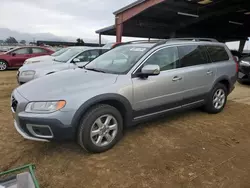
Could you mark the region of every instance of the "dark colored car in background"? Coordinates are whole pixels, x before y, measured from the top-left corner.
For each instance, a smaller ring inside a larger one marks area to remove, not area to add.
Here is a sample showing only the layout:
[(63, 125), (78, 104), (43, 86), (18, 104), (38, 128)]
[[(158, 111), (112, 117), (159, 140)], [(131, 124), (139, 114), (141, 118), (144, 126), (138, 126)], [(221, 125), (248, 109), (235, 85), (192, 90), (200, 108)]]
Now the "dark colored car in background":
[(239, 63), (239, 69), (238, 78), (238, 82), (243, 84), (244, 83), (250, 83), (250, 57), (244, 57), (246, 58), (242, 58)]
[(50, 55), (55, 52), (50, 49), (42, 47), (37, 47), (31, 46), (33, 47), (22, 47), (16, 48), (2, 54), (0, 54), (0, 71), (3, 71), (9, 68), (21, 67), (26, 59), (28, 59), (34, 57), (46, 55)]

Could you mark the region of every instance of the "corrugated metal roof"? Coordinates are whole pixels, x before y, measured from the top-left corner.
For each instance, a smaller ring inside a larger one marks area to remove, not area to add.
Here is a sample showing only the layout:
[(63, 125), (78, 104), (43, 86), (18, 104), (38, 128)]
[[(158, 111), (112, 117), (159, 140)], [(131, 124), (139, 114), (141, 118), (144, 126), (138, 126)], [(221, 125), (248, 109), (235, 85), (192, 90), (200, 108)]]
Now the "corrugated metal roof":
[(118, 10), (113, 13), (115, 15), (120, 14), (118, 13), (124, 12), (124, 11), (129, 9), (133, 7), (146, 1), (148, 0), (138, 0), (134, 2)]
[(115, 29), (115, 25), (111, 25), (113, 26), (109, 26), (98, 30), (95, 32), (99, 34), (100, 33), (101, 33), (114, 29)]

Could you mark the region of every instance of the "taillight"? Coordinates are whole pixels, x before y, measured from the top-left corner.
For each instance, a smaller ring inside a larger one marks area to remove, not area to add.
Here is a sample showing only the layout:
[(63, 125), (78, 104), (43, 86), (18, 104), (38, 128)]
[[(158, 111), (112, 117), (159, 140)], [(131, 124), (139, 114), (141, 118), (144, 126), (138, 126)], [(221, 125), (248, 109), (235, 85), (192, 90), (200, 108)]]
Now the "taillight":
[(239, 63), (236, 58), (237, 57), (233, 57), (234, 60), (236, 64), (236, 71), (238, 74), (239, 68)]

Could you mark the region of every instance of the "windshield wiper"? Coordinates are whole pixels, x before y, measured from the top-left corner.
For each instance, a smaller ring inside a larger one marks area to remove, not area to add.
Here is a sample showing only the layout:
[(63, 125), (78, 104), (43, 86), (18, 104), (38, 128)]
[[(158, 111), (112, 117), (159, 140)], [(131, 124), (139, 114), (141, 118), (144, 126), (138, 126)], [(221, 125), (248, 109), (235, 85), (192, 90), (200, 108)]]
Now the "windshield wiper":
[(100, 70), (94, 68), (90, 68), (82, 67), (85, 68), (87, 70), (98, 72), (105, 73), (107, 72)]

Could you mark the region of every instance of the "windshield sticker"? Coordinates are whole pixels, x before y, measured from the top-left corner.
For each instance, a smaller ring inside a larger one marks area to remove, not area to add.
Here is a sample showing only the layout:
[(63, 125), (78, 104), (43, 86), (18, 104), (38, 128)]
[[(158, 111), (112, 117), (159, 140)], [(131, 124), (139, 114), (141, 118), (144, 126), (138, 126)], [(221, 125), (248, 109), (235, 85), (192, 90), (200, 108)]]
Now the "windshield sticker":
[(142, 52), (146, 50), (146, 48), (134, 48), (136, 47), (132, 48), (129, 50), (132, 51)]

